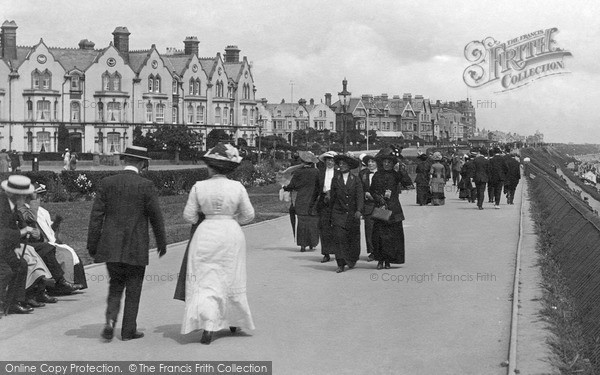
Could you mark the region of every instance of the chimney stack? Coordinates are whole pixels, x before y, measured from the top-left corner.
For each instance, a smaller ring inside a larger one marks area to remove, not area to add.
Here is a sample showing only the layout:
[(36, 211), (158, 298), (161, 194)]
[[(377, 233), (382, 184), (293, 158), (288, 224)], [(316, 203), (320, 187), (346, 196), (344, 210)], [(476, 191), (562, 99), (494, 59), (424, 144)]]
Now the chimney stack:
[(1, 29), (1, 35), (0, 39), (2, 51), (2, 58), (13, 60), (17, 58), (16, 32), (16, 30), (18, 27), (14, 21), (7, 21), (2, 24)]
[(312, 97), (309, 102), (312, 107), (314, 104), (314, 100)]
[(188, 36), (184, 41), (184, 54), (187, 55), (194, 55), (198, 56), (199, 52), (199, 42), (196, 36)]
[(124, 59), (127, 64), (129, 61), (129, 37), (130, 33), (126, 27), (122, 26), (116, 28), (113, 32), (114, 40), (114, 45), (116, 49), (120, 52)]
[(331, 106), (331, 102), (332, 94), (330, 93), (326, 93), (325, 96), (325, 103), (327, 106)]
[(80, 49), (85, 50), (93, 50), (95, 45), (96, 44), (86, 39), (82, 39), (79, 43), (78, 45)]
[(238, 63), (239, 61), (240, 50), (237, 46), (233, 45), (230, 45), (225, 48), (225, 62), (228, 63)]

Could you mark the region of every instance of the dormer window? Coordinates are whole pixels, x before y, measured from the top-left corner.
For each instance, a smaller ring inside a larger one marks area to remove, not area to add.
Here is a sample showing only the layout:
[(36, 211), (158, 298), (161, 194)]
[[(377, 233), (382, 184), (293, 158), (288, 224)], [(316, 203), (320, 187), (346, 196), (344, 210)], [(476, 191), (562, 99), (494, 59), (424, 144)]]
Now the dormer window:
[(47, 69), (42, 72), (36, 69), (32, 73), (32, 89), (36, 89), (51, 90), (51, 73)]
[(81, 91), (80, 82), (80, 76), (75, 74), (71, 76), (71, 91)]

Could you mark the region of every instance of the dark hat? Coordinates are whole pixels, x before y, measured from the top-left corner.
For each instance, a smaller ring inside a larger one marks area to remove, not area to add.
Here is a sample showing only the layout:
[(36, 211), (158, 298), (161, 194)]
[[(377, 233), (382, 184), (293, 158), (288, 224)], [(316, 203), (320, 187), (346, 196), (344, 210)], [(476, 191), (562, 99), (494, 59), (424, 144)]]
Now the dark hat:
[(320, 160), (310, 151), (299, 151), (298, 154), (299, 158), (305, 163), (316, 163)]
[(227, 170), (232, 171), (240, 165), (242, 158), (239, 154), (238, 150), (230, 144), (219, 143), (209, 150), (200, 158), (209, 166), (213, 166), (218, 168)]
[(333, 159), (336, 164), (340, 161), (344, 161), (345, 162), (349, 165), (350, 169), (354, 169), (356, 168), (360, 165), (360, 161), (359, 160), (347, 155), (339, 154), (333, 157)]
[(386, 159), (390, 160), (395, 164), (398, 160), (397, 151), (392, 148), (386, 148), (382, 149), (376, 154), (375, 159), (379, 161), (382, 161)]
[(122, 157), (127, 156), (144, 160), (148, 160), (152, 159), (148, 156), (148, 153), (147, 148), (139, 146), (128, 146), (124, 152), (118, 154)]
[(428, 154), (424, 153), (422, 153), (417, 156), (417, 158), (420, 160), (425, 161), (429, 158)]
[(10, 175), (7, 180), (4, 181), (0, 184), (3, 190), (9, 193), (20, 195), (31, 195), (34, 191), (34, 187), (31, 183), (31, 181), (28, 177), (21, 175)]
[(367, 166), (369, 161), (371, 160), (375, 160), (375, 157), (367, 154), (361, 160), (363, 165)]

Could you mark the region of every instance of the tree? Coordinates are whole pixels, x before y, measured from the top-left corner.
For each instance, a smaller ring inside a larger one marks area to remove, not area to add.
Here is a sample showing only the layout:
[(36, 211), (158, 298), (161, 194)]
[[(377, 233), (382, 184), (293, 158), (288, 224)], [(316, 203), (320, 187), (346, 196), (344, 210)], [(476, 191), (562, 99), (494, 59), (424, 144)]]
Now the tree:
[(213, 147), (218, 143), (221, 142), (225, 143), (229, 143), (231, 139), (231, 137), (225, 130), (221, 129), (214, 129), (207, 135), (207, 139), (206, 141), (208, 150), (209, 149)]
[(69, 148), (69, 133), (64, 123), (60, 123), (62, 124), (59, 124), (57, 138), (58, 136), (58, 150), (59, 150), (63, 151), (65, 148)]
[(176, 153), (183, 150), (188, 150), (194, 146), (195, 146), (199, 138), (199, 134), (189, 129), (186, 125), (178, 124), (166, 124), (158, 127), (158, 129), (152, 134), (156, 142), (156, 146), (161, 149)]

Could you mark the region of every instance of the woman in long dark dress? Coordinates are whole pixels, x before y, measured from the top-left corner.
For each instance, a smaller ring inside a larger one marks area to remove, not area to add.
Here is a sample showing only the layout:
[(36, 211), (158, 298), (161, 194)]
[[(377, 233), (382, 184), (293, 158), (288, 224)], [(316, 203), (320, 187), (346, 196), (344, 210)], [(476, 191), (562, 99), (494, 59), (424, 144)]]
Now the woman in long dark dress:
[(431, 165), (428, 161), (428, 155), (424, 153), (418, 156), (418, 162), (416, 168), (416, 175), (415, 179), (416, 189), (416, 203), (422, 206), (427, 204), (431, 202), (430, 182), (429, 175)]
[(304, 165), (293, 173), (290, 183), (286, 186), (282, 188), (287, 191), (296, 191), (297, 195), (294, 203), (295, 213), (298, 219), (296, 233), (296, 239), (297, 245), (301, 247), (300, 251), (303, 253), (308, 246), (311, 250), (319, 244), (319, 218), (317, 210), (317, 205), (319, 194), (319, 171), (315, 168), (315, 164), (318, 160), (316, 156), (310, 151), (299, 151), (299, 157)]
[(392, 149), (383, 149), (375, 156), (378, 163), (378, 170), (374, 175), (370, 188), (370, 192), (374, 200), (381, 206), (385, 205), (387, 209), (392, 211), (392, 216), (389, 222), (374, 219), (372, 240), (374, 257), (378, 262), (377, 269), (390, 268), (390, 263), (401, 264), (405, 263), (405, 246), (403, 226), (404, 215), (399, 199), (399, 187), (402, 181), (406, 181), (406, 176), (402, 176), (403, 171), (397, 172), (393, 169), (397, 161), (397, 158)]

